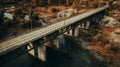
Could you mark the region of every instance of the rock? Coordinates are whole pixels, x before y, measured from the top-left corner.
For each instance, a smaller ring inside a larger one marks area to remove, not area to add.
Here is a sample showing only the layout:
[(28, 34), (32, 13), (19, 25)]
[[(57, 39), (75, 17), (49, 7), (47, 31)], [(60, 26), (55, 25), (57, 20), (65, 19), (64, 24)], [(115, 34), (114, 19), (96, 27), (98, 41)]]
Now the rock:
[(117, 29), (111, 33), (110, 36), (110, 40), (112, 44), (111, 46), (114, 47), (120, 48), (120, 29)]
[(108, 16), (104, 16), (104, 18), (99, 22), (101, 22), (100, 25), (106, 27), (114, 27), (119, 24), (120, 24), (118, 21), (113, 18)]

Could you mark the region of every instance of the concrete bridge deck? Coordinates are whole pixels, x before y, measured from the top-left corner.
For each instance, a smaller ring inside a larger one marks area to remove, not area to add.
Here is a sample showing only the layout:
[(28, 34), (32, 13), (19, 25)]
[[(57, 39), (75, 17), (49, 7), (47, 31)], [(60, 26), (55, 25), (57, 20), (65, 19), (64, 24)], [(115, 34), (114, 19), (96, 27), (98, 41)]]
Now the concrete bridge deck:
[(45, 27), (39, 29), (31, 32), (17, 37), (9, 40), (7, 41), (3, 41), (5, 42), (0, 43), (0, 55), (2, 55), (6, 53), (19, 47), (25, 45), (34, 41), (38, 39), (46, 36), (51, 33), (53, 33), (53, 32), (62, 28), (66, 26), (68, 26), (77, 22), (78, 21), (79, 21), (92, 15), (100, 12), (108, 8), (109, 6), (110, 5), (105, 5), (105, 6), (98, 8), (95, 9), (84, 13), (76, 16), (75, 17), (71, 17), (71, 18), (58, 22)]

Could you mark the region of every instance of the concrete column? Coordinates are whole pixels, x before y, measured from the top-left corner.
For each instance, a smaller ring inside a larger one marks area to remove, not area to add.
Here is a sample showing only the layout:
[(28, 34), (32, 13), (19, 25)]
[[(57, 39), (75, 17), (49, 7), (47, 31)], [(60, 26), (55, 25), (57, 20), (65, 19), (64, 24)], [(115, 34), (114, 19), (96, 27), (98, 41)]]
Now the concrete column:
[(83, 26), (81, 24), (77, 27), (81, 28)]
[(42, 60), (42, 61), (46, 61), (46, 46), (42, 45), (44, 46), (38, 46), (38, 58)]
[(72, 31), (72, 35), (76, 34), (75, 33), (75, 28), (73, 28)]
[(72, 35), (73, 31), (71, 30), (73, 29), (69, 30), (69, 34)]
[(37, 41), (33, 44), (31, 45), (33, 45), (33, 49), (30, 51), (29, 52), (32, 56), (36, 57), (41, 60), (44, 61), (46, 61), (46, 46), (42, 45), (44, 44), (43, 41), (39, 41), (41, 40)]
[(90, 21), (87, 21), (86, 23), (86, 27), (84, 28), (89, 29), (90, 23)]
[(59, 35), (57, 38), (59, 42), (59, 47), (60, 49), (64, 47), (65, 47), (66, 42), (65, 41), (65, 36), (63, 35)]
[(38, 58), (43, 61), (46, 61), (46, 46), (44, 46), (44, 41), (43, 40), (39, 40), (38, 43), (37, 47), (38, 53)]
[(53, 44), (55, 48), (59, 48), (59, 40), (58, 39), (54, 39), (53, 42)]
[(74, 35), (75, 31), (75, 29), (70, 29), (70, 30), (64, 33), (65, 34), (72, 35), (70, 36)]
[(34, 48), (34, 56), (38, 56), (38, 52), (37, 45), (35, 45)]
[(78, 37), (79, 33), (79, 27), (76, 27), (75, 29), (74, 36), (77, 37)]
[(32, 43), (29, 43), (27, 47), (27, 48), (29, 51), (32, 47), (33, 49), (33, 47)]
[(85, 23), (82, 23), (82, 24), (81, 28), (85, 28)]
[(30, 54), (33, 56), (37, 57), (38, 55), (38, 53), (37, 46), (32, 44), (33, 45), (33, 49), (28, 52)]
[(69, 33), (67, 32), (63, 33), (67, 35)]

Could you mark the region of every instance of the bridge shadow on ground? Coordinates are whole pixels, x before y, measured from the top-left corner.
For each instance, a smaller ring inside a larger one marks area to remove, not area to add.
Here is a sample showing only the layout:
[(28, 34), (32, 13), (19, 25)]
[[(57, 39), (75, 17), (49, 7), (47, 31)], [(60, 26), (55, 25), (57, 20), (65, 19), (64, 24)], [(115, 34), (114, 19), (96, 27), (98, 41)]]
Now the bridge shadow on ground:
[[(46, 52), (47, 58), (47, 62), (43, 62), (40, 60), (34, 57), (27, 53), (22, 55), (21, 54), (15, 58), (13, 57), (15, 56), (11, 55), (13, 53), (9, 54), (5, 55), (7, 56), (1, 57), (0, 58), (0, 67), (88, 67), (86, 66), (91, 67), (107, 67), (105, 62), (99, 60), (95, 58), (93, 54), (89, 50), (82, 48), (80, 44), (76, 44), (74, 38), (66, 37), (66, 43), (63, 48), (62, 50), (55, 50), (51, 48), (47, 47), (46, 51), (47, 53)], [(4, 63), (2, 59), (3, 59), (6, 58), (6, 61)], [(12, 58), (12, 60), (7, 59), (8, 58)]]
[(47, 65), (48, 63), (49, 67), (88, 67), (86, 66), (91, 67), (107, 67), (105, 62), (99, 60), (95, 58), (93, 54), (92, 55), (91, 51), (88, 50), (83, 48), (78, 44), (75, 43), (73, 38), (66, 38), (66, 44), (64, 48), (65, 48), (62, 52), (58, 51), (51, 50), (49, 47), (50, 50), (46, 52), (49, 54), (47, 56), (48, 60)]

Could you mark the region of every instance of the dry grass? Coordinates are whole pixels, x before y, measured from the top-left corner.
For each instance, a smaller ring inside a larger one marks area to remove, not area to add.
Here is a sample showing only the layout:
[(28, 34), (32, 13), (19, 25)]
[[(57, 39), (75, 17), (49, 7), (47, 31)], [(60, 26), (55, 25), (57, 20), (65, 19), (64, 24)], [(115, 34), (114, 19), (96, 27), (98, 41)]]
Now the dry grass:
[[(112, 50), (111, 49), (111, 45), (110, 47), (111, 43), (109, 42), (105, 42), (108, 40), (105, 38), (109, 37), (110, 33), (114, 31), (116, 31), (114, 30), (118, 28), (115, 27), (105, 27), (107, 28), (103, 28), (101, 29), (102, 33), (103, 34), (98, 34), (93, 37), (93, 40), (95, 41), (91, 42), (92, 46), (90, 46), (86, 47), (90, 50), (95, 50), (101, 53), (102, 55), (107, 56), (113, 59), (120, 59), (120, 51), (116, 52)], [(100, 38), (101, 38), (101, 39), (100, 40)]]

